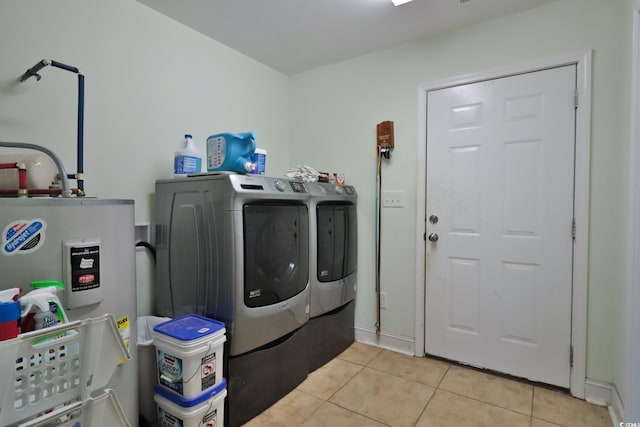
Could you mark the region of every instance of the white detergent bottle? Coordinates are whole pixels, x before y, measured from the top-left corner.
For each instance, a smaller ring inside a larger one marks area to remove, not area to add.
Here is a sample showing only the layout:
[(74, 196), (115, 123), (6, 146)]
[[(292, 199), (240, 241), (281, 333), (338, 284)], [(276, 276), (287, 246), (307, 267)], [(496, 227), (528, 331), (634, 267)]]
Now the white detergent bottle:
[(191, 134), (185, 134), (184, 139), (178, 151), (175, 152), (174, 159), (174, 177), (185, 177), (190, 174), (196, 174), (201, 172), (202, 156), (196, 147)]
[(32, 282), (31, 285), (35, 289), (20, 298), (22, 322), (22, 332), (28, 332), (32, 330), (38, 330), (50, 327), (55, 326), (61, 323), (66, 323), (68, 319), (57, 294), (60, 289), (64, 289), (64, 285), (60, 282), (54, 281), (41, 281), (39, 282)]

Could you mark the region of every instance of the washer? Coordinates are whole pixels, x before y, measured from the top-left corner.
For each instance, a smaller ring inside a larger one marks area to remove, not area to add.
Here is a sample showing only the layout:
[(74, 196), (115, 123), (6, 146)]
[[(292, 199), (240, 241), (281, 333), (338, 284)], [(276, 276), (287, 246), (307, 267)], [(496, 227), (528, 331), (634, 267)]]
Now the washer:
[(173, 317), (192, 312), (225, 322), (227, 333), (225, 375), (229, 379), (226, 418), (232, 426), (244, 423), (285, 395), (305, 379), (308, 373), (305, 325), (309, 317), (309, 195), (307, 184), (300, 181), (259, 176), (223, 173), (194, 175), (187, 178), (156, 181), (156, 243), (157, 257), (156, 314)]
[(355, 299), (357, 284), (357, 194), (354, 187), (337, 185), (326, 183), (308, 183), (311, 194), (310, 207), (311, 236), (310, 289), (310, 319), (308, 327), (308, 350), (309, 367), (312, 372), (332, 359), (350, 345), (354, 340), (354, 327)]

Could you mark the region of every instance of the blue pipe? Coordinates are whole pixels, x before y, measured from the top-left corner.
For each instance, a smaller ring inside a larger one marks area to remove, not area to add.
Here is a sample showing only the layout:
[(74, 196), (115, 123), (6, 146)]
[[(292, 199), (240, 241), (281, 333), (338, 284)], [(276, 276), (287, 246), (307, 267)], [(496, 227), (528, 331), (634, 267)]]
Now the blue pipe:
[(71, 66), (58, 62), (54, 60), (51, 60), (51, 66), (53, 66), (59, 68), (78, 74), (80, 73), (79, 69), (76, 67)]
[(84, 183), (83, 174), (84, 170), (83, 161), (83, 139), (84, 117), (84, 76), (78, 72), (78, 112), (77, 135), (77, 171), (78, 177), (77, 179), (78, 189), (81, 195), (84, 195)]
[(39, 81), (41, 77), (37, 72), (48, 65), (78, 74), (78, 112), (77, 135), (77, 170), (75, 175), (72, 174), (67, 177), (76, 179), (78, 186), (78, 195), (84, 196), (84, 183), (83, 174), (84, 170), (83, 159), (83, 140), (84, 118), (84, 76), (77, 67), (72, 66), (53, 60), (43, 59), (25, 72), (19, 79), (21, 83), (34, 76)]

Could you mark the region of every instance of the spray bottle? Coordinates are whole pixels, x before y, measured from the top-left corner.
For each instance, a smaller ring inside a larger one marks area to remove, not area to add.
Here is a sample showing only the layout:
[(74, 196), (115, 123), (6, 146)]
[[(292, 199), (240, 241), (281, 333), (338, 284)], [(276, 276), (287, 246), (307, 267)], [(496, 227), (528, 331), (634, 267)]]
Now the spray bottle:
[(61, 323), (66, 323), (68, 319), (57, 294), (60, 289), (64, 289), (64, 284), (57, 281), (38, 281), (30, 283), (34, 290), (21, 297), (20, 302), (22, 307), (22, 332), (28, 332), (34, 330), (38, 330), (54, 326)]

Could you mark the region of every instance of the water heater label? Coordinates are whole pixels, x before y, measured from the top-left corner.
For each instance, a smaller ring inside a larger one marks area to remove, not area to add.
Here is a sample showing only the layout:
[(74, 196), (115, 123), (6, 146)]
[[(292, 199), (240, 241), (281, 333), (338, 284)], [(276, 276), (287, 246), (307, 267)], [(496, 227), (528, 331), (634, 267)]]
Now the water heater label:
[(17, 254), (29, 254), (39, 249), (44, 244), (45, 238), (45, 232), (47, 225), (45, 221), (41, 219), (34, 219), (30, 220), (21, 220), (13, 221), (5, 227), (2, 233), (2, 244), (1, 251), (3, 255), (11, 256)]
[(71, 281), (71, 292), (83, 291), (100, 287), (100, 246), (70, 247)]

